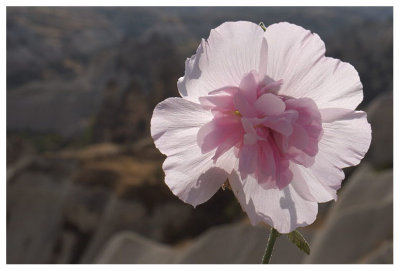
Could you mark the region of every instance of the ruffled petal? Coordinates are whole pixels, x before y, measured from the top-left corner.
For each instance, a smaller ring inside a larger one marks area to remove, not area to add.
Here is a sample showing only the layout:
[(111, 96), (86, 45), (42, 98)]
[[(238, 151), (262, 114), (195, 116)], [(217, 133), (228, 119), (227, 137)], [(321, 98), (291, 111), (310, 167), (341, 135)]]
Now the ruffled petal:
[(285, 136), (290, 136), (293, 132), (293, 123), (298, 117), (298, 112), (294, 111), (288, 111), (276, 116), (269, 116), (264, 118), (261, 123), (266, 126), (272, 129)]
[[(357, 165), (365, 155), (369, 148), (371, 141), (371, 127), (367, 120), (367, 116), (365, 112), (361, 111), (356, 111), (339, 108), (320, 109), (323, 123), (322, 124), (324, 132), (319, 144), (319, 154), (321, 153), (325, 155), (331, 165), (341, 168)], [(319, 158), (317, 153), (316, 160)]]
[(258, 148), (257, 144), (253, 144), (253, 145), (243, 145), (239, 152), (239, 171), (241, 175), (242, 179), (243, 178), (249, 174), (253, 174), (256, 171), (257, 167), (257, 161), (258, 157), (257, 154)]
[(357, 165), (364, 156), (368, 149), (371, 141), (371, 129), (370, 125), (367, 121), (366, 114), (361, 111), (354, 111), (345, 109), (331, 108), (321, 110), (324, 132), (319, 143), (319, 151), (315, 158), (315, 162), (311, 167), (307, 168), (295, 165), (291, 165), (291, 169), (295, 176), (292, 182), (293, 186), (300, 195), (305, 199), (319, 202), (325, 202), (337, 198), (336, 191), (341, 187), (341, 183), (345, 176), (341, 168)]
[(266, 93), (259, 97), (255, 103), (254, 104), (254, 105), (258, 112), (259, 113), (263, 116), (276, 115), (280, 114), (284, 112), (286, 107), (285, 103), (280, 98), (275, 95), (270, 93)]
[(234, 164), (237, 159), (232, 150), (225, 151), (219, 158), (215, 164), (212, 159), (213, 153), (202, 154), (201, 150), (196, 141), (198, 132), (201, 126), (208, 122), (212, 119), (212, 113), (203, 109), (201, 105), (191, 102), (181, 98), (169, 98), (156, 106), (151, 122), (151, 134), (157, 147), (160, 151), (168, 156), (164, 162), (163, 167), (165, 174), (165, 181), (173, 193), (185, 202), (196, 206), (208, 200), (219, 189), (231, 172)]
[(252, 117), (257, 117), (257, 112), (254, 107), (252, 103), (248, 102), (248, 101), (244, 95), (239, 91), (234, 97), (234, 99), (233, 99), (235, 107), (239, 112), (242, 115), (249, 118)]
[[(324, 168), (321, 168), (319, 164), (316, 167), (314, 164), (314, 170), (311, 170), (302, 166), (291, 163), (290, 169), (294, 176), (291, 183), (292, 186), (300, 196), (309, 201), (319, 202), (320, 203), (329, 201), (337, 198), (336, 192), (335, 188), (329, 186), (329, 182), (325, 182), (325, 177), (321, 174), (324, 174)], [(335, 183), (338, 182), (340, 183), (344, 177), (343, 171), (339, 169), (340, 170), (330, 170), (329, 174), (331, 174), (328, 178), (336, 178)], [(319, 169), (317, 174), (316, 169)]]
[(283, 190), (275, 189), (263, 189), (254, 178), (249, 175), (243, 181), (234, 170), (229, 179), (233, 191), (240, 203), (244, 211), (247, 213), (252, 224), (255, 225), (260, 222), (264, 222), (275, 228), (281, 233), (288, 233), (294, 230), (298, 227), (306, 226), (314, 222), (318, 211), (318, 207), (316, 202), (307, 201), (297, 193), (290, 183)]
[(251, 119), (243, 118), (241, 118), (241, 120), (242, 126), (245, 132), (243, 139), (243, 143), (246, 145), (252, 145), (256, 143), (259, 139), (263, 139), (257, 134), (257, 132), (254, 127), (252, 121), (251, 123)]
[(252, 104), (256, 101), (257, 97), (258, 78), (258, 74), (254, 71), (251, 72), (244, 76), (240, 83), (239, 87), (240, 91), (245, 99)]
[(199, 129), (213, 118), (212, 113), (208, 110), (203, 109), (200, 105), (181, 98), (169, 98), (158, 104), (154, 110), (151, 122), (151, 135), (153, 138), (156, 146), (164, 155), (172, 155), (183, 151), (191, 144), (196, 144), (196, 137)]
[(214, 119), (209, 122), (201, 127), (198, 132), (197, 137), (197, 142), (201, 149), (203, 153), (209, 152), (217, 148), (221, 145), (233, 138), (232, 146), (239, 142), (242, 138), (243, 132), (242, 126), (240, 118), (234, 115), (217, 114)]
[[(185, 75), (178, 80), (178, 88), (182, 97), (191, 101), (198, 102), (198, 98), (202, 96), (206, 96), (209, 92), (231, 86), (238, 87), (244, 75), (248, 74), (252, 71), (266, 72), (265, 56), (268, 49), (265, 40), (263, 43), (264, 35), (264, 31), (256, 24), (249, 22), (240, 21), (238, 22), (227, 22), (212, 30), (207, 41), (203, 40), (197, 50), (196, 54), (186, 61), (185, 68)], [(262, 77), (266, 74), (260, 74)]]
[(319, 108), (334, 107), (351, 109), (354, 110), (363, 98), (362, 85), (358, 74), (352, 65), (333, 58), (325, 57), (325, 47), (324, 43), (317, 34), (311, 32), (299, 26), (287, 23), (278, 23), (268, 27), (265, 34), (268, 44), (268, 75), (275, 80), (284, 79), (278, 94), (286, 95), (297, 98), (308, 97), (314, 100)]
[(192, 147), (187, 147), (186, 150), (174, 155), (167, 157), (163, 165), (163, 169), (165, 173), (165, 182), (173, 193), (183, 201), (192, 205), (195, 207), (200, 204), (205, 202), (211, 198), (218, 190), (226, 180), (231, 172), (232, 168), (237, 159), (232, 149), (227, 151), (219, 157), (218, 161), (214, 164), (212, 158), (213, 154), (211, 153), (201, 154), (200, 148), (192, 145)]
[(216, 108), (220, 111), (222, 112), (227, 111), (227, 112), (231, 111), (232, 112), (236, 110), (235, 106), (234, 105), (232, 96), (228, 95), (210, 95), (203, 97), (199, 97), (199, 101), (203, 108), (212, 110)]

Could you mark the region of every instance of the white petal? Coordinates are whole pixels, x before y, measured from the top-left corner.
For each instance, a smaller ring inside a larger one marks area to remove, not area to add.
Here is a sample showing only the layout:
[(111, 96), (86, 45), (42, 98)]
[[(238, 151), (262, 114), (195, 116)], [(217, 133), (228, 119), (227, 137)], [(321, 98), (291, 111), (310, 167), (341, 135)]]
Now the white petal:
[(194, 144), (197, 146), (196, 139), (198, 130), (205, 124), (210, 121), (213, 117), (212, 113), (208, 110), (203, 109), (200, 105), (181, 98), (169, 98), (158, 104), (154, 110), (151, 122), (151, 134), (154, 140), (156, 146), (164, 155), (172, 155), (181, 152), (187, 148)]
[(214, 165), (212, 158), (214, 153), (210, 152), (205, 154), (201, 154), (200, 148), (192, 145), (192, 147), (188, 147), (185, 151), (167, 157), (163, 165), (163, 169), (165, 173), (165, 182), (174, 194), (180, 198), (181, 200), (194, 206), (194, 207), (209, 200), (218, 190), (226, 180), (231, 172), (234, 164), (237, 159), (234, 154), (233, 149), (229, 150), (219, 157), (218, 161)]
[(325, 47), (324, 43), (317, 34), (311, 32), (299, 26), (287, 23), (278, 23), (268, 27), (265, 34), (268, 44), (268, 75), (275, 80), (283, 79), (283, 83), (279, 92), (281, 94), (297, 98), (306, 97), (312, 98), (317, 104), (319, 108), (332, 107), (337, 107), (351, 109), (355, 109), (363, 98), (362, 85), (357, 72), (352, 65), (333, 58), (325, 57)]
[(255, 225), (260, 222), (264, 222), (275, 228), (281, 233), (289, 233), (299, 227), (305, 226), (314, 223), (318, 210), (317, 203), (306, 200), (299, 195), (290, 184), (285, 188), (281, 190), (277, 189), (263, 189), (254, 178), (249, 175), (246, 180), (242, 180), (234, 170), (229, 178), (232, 189), (235, 195), (239, 201), (243, 209), (247, 214), (252, 224)]
[(295, 177), (292, 182), (293, 186), (300, 195), (306, 199), (318, 202), (325, 202), (337, 198), (336, 192), (340, 187), (345, 176), (341, 168), (357, 165), (364, 156), (369, 147), (371, 139), (371, 129), (364, 112), (344, 109), (329, 108), (320, 110), (323, 122), (324, 133), (319, 143), (319, 151), (315, 158), (315, 162), (311, 167), (307, 168), (291, 165), (291, 169)]
[[(336, 193), (336, 189), (327, 185), (332, 182), (324, 181), (328, 178), (334, 178), (333, 183), (338, 183), (340, 184), (344, 177), (343, 171), (339, 169), (333, 169), (328, 172), (324, 171), (329, 168), (322, 167), (322, 169), (319, 164), (317, 165), (313, 164), (313, 169), (303, 167), (304, 166), (291, 163), (290, 168), (294, 176), (291, 184), (298, 194), (306, 200), (317, 202), (326, 202), (337, 198)], [(316, 173), (316, 168), (318, 170)]]
[(163, 164), (163, 168), (165, 172), (165, 181), (173, 193), (182, 200), (195, 206), (208, 200), (219, 189), (231, 172), (234, 164), (237, 159), (232, 150), (228, 151), (220, 157), (215, 165), (212, 159), (213, 153), (201, 154), (200, 148), (197, 144), (197, 133), (200, 127), (212, 119), (212, 115), (209, 111), (205, 110), (198, 104), (179, 98), (169, 98), (156, 106), (151, 122), (151, 133), (157, 147), (160, 151), (168, 156)]
[(182, 97), (191, 101), (198, 102), (198, 98), (202, 96), (206, 96), (209, 92), (230, 86), (238, 87), (243, 77), (251, 71), (265, 72), (266, 67), (265, 60), (267, 45), (263, 37), (264, 31), (256, 24), (248, 22), (240, 21), (238, 22), (227, 22), (212, 30), (207, 41), (203, 40), (197, 50), (196, 54), (186, 61), (185, 70), (185, 75), (178, 80), (178, 88)]
[[(319, 154), (322, 153), (329, 162), (334, 166), (341, 168), (357, 165), (365, 155), (369, 148), (371, 141), (371, 127), (367, 120), (367, 116), (365, 112), (361, 111), (355, 111), (339, 108), (337, 109), (322, 109), (320, 110), (322, 118), (323, 135), (319, 143)], [(317, 153), (316, 160), (319, 159), (318, 154)]]

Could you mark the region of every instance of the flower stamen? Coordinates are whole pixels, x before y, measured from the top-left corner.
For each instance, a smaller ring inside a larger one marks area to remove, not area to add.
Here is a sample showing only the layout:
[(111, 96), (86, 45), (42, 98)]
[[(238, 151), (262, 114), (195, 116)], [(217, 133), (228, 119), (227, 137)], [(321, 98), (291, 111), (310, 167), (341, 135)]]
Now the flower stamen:
[(242, 117), (241, 113), (237, 110), (236, 111), (235, 109), (234, 114), (240, 117)]

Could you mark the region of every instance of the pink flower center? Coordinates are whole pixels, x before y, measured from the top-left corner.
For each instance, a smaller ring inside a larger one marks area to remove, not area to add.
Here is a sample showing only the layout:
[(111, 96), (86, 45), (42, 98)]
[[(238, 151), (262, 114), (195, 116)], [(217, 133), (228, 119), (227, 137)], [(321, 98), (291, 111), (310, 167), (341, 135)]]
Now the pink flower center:
[(234, 146), (239, 162), (239, 169), (242, 179), (253, 174), (262, 187), (283, 189), (291, 182), (293, 175), (290, 169), (290, 161), (308, 168), (314, 163), (314, 158), (318, 151), (318, 143), (322, 135), (322, 125), (320, 113), (314, 101), (308, 98), (302, 98), (298, 99), (277, 95), (283, 80), (275, 81), (268, 77), (258, 80), (258, 75), (254, 71), (245, 76), (242, 80), (239, 87), (229, 87), (212, 92), (207, 96), (200, 98), (200, 102), (203, 107), (212, 111), (214, 116), (212, 120), (199, 129), (197, 140), (203, 154), (215, 150), (214, 161)]

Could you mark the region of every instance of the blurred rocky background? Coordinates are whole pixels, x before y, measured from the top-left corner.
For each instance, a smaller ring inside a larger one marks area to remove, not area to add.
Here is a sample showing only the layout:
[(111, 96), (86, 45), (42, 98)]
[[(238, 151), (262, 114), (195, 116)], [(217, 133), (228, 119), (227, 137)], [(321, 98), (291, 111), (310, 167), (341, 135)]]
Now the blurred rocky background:
[(317, 221), (312, 225), (300, 230), (311, 243), (311, 256), (304, 255), (284, 237), (279, 237), (272, 263), (393, 263), (393, 103), (392, 99), (393, 77), (393, 9), (389, 7), (200, 7), (123, 7), (119, 8), (73, 7), (7, 7), (7, 263), (259, 263), (263, 253), (268, 231), (266, 227), (251, 227), (230, 190), (219, 191), (211, 200), (195, 209), (179, 201), (164, 184), (161, 166), (164, 158), (155, 148), (149, 132), (149, 122), (154, 106), (166, 97), (178, 96), (176, 81), (184, 73), (184, 61), (194, 53), (201, 39), (207, 37), (211, 29), (228, 20), (246, 20), (268, 24), (285, 21), (298, 24), (319, 34), (326, 44), (328, 55), (353, 64), (359, 72), (364, 86), (364, 100), (359, 109), (367, 111), (374, 132), (370, 150), (360, 166), (346, 170), (346, 178), (336, 203), (321, 204)]

